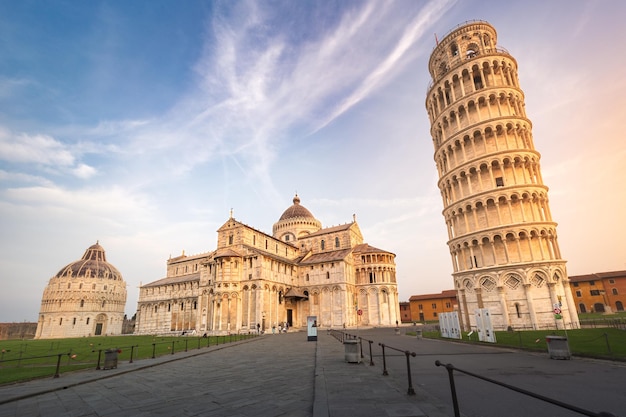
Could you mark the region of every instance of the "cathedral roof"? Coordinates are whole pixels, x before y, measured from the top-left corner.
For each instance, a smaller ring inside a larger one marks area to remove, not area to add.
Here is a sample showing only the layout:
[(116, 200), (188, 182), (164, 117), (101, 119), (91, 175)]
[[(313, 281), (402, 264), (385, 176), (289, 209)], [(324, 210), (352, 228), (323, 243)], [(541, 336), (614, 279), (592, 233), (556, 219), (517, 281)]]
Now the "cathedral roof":
[(75, 278), (85, 277), (86, 278), (98, 278), (117, 279), (122, 280), (121, 273), (112, 265), (106, 261), (105, 249), (97, 242), (86, 250), (82, 258), (67, 265), (58, 272), (54, 277), (63, 277), (63, 276)]
[(366, 243), (361, 244), (357, 245), (354, 248), (354, 253), (386, 253), (393, 254), (391, 252), (373, 247)]
[(295, 218), (315, 218), (310, 211), (300, 204), (300, 199), (296, 193), (293, 199), (293, 205), (286, 209), (281, 216), (279, 220), (280, 221)]
[(332, 251), (313, 254), (306, 256), (298, 262), (302, 265), (305, 265), (336, 261), (344, 260), (352, 251), (352, 249), (344, 249)]
[(315, 232), (311, 233), (303, 238), (308, 238), (323, 235), (334, 233), (347, 230), (351, 228), (354, 223), (346, 223), (348, 224), (339, 225), (321, 229)]
[(162, 278), (162, 279), (143, 285), (142, 288), (151, 287), (156, 287), (165, 285), (169, 285), (182, 283), (189, 282), (195, 282), (200, 280), (200, 273), (193, 274), (188, 274), (179, 276)]
[(243, 255), (232, 249), (228, 248), (218, 248), (213, 254), (213, 258), (228, 257), (242, 257)]

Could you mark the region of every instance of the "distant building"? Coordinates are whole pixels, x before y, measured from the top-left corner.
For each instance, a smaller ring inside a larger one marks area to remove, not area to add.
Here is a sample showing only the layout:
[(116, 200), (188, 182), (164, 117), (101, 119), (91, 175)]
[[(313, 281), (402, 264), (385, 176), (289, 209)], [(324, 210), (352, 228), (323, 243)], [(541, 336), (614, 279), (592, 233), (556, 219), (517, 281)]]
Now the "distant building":
[(33, 339), (37, 328), (37, 323), (27, 322), (16, 322), (12, 323), (0, 323), (0, 340), (25, 339)]
[(575, 302), (579, 313), (588, 313), (592, 312), (601, 313), (608, 313), (623, 312), (626, 304), (626, 271), (614, 271), (610, 272), (605, 272), (574, 276), (570, 276), (570, 283)]
[(435, 321), (439, 320), (438, 315), (443, 312), (450, 312), (458, 310), (458, 304), (455, 290), (445, 290), (438, 294), (413, 295), (409, 298), (411, 322), (416, 322)]
[(88, 248), (81, 259), (67, 265), (49, 280), (43, 294), (35, 338), (40, 339), (63, 338), (122, 334), (125, 305), (127, 297), (126, 285), (121, 274), (114, 266), (107, 262), (104, 249), (97, 243)]
[(410, 303), (408, 302), (400, 302), (399, 305), (401, 321), (403, 323), (408, 323), (412, 322), (411, 318), (411, 314)]
[[(449, 235), (448, 248), (452, 260), (454, 285), (457, 292), (461, 325), (466, 330), (476, 326), (475, 313), (477, 309), (488, 308), (494, 329), (521, 328), (544, 329), (558, 327), (579, 328), (575, 301), (571, 294), (565, 260), (561, 256), (557, 236), (556, 223), (552, 218), (548, 200), (548, 188), (543, 182), (540, 166), (540, 155), (534, 145), (531, 122), (525, 111), (524, 93), (520, 87), (517, 63), (514, 57), (497, 45), (497, 33), (493, 26), (483, 21), (472, 21), (454, 28), (435, 47), (428, 62), (432, 81), (427, 93), (426, 106), (430, 121), (435, 161), (439, 176), (438, 184), (443, 202), (443, 214)], [(559, 308), (563, 320), (554, 320), (555, 305)]]
[(144, 285), (140, 289), (135, 329), (135, 334), (163, 334), (175, 332), (190, 332), (216, 334), (231, 332), (252, 332), (258, 329), (266, 330), (286, 324), (293, 327), (306, 327), (307, 316), (316, 316), (318, 325), (324, 328), (361, 325), (392, 326), (400, 319), (394, 254), (365, 244), (356, 220), (343, 225), (326, 228), (301, 203), (297, 194), (290, 205), (273, 226), (273, 234), (269, 235), (244, 224), (231, 217), (217, 230), (217, 249), (211, 252), (190, 256), (184, 255), (167, 260), (167, 277)]

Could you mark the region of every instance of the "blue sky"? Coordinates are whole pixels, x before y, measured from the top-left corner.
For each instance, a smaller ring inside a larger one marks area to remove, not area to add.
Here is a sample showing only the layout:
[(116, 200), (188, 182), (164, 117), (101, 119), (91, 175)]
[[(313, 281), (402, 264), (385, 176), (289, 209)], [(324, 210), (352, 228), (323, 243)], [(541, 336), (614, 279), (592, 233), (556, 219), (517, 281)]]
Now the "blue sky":
[(626, 269), (624, 256), (626, 223), (620, 211), (626, 204), (626, 148), (620, 133), (626, 102), (625, 57), (621, 50), (626, 36), (626, 3), (619, 1), (408, 1), (76, 1), (2, 1), (0, 9), (0, 322), (37, 320), (41, 297), (48, 280), (67, 264), (80, 258), (87, 247), (99, 241), (128, 284), (127, 315), (137, 310), (138, 286), (164, 277), (167, 257), (215, 250), (217, 228), (226, 221), (232, 208), (235, 218), (268, 234), (297, 191), (305, 206), (327, 227), (348, 223), (355, 214), (367, 243), (395, 253), (400, 299), (453, 288), (450, 259), (425, 104), (429, 76), (427, 62), (436, 40), (465, 20), (488, 20), (498, 30), (498, 43), (515, 57), (537, 148), (541, 154), (543, 180), (550, 188), (550, 206), (570, 275)]

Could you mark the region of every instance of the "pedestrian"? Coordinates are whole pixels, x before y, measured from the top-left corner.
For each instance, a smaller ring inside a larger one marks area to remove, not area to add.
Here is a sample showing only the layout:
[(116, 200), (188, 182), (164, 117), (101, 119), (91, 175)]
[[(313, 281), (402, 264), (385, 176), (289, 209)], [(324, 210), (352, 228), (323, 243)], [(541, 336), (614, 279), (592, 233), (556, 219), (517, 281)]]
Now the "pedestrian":
[(272, 334), (275, 334), (276, 327), (274, 324), (272, 327)]
[(257, 333), (260, 334), (260, 323), (257, 323)]

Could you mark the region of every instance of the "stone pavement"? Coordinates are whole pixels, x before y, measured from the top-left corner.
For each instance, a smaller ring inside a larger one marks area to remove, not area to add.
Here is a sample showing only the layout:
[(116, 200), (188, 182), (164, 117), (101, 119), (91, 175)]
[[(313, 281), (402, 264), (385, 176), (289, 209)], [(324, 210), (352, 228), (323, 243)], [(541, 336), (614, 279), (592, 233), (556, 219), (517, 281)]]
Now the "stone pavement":
[[(448, 405), (440, 404), (416, 387), (416, 395), (407, 395), (407, 375), (382, 376), (380, 363), (370, 367), (367, 355), (361, 363), (346, 363), (343, 344), (325, 331), (318, 332), (318, 341), (307, 341), (306, 332), (293, 331), (287, 334), (269, 334), (249, 340), (183, 352), (152, 359), (136, 360), (132, 363), (120, 362), (116, 369), (79, 371), (63, 374), (58, 378), (49, 378), (0, 387), (0, 417), (17, 416), (57, 417), (62, 416), (83, 417), (92, 416), (289, 416), (340, 417), (344, 416), (383, 417), (442, 417), (450, 415)], [(380, 329), (381, 340), (393, 333), (393, 329)]]

